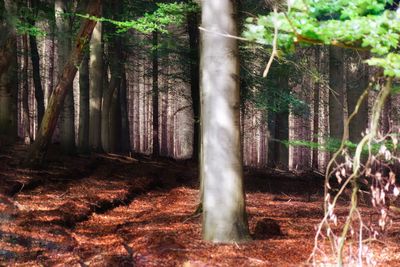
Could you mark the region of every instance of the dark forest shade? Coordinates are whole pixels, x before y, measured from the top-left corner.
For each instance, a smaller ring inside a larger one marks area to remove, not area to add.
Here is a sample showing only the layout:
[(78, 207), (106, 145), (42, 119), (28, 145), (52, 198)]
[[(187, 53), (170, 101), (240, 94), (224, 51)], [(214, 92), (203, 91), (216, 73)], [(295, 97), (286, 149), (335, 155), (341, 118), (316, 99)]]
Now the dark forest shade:
[(17, 96), (18, 92), (17, 57), (17, 38), (15, 28), (15, 26), (11, 17), (16, 11), (16, 4), (11, 1), (5, 1), (4, 5), (0, 12), (3, 19), (0, 23), (0, 143), (10, 143), (15, 141), (17, 137)]

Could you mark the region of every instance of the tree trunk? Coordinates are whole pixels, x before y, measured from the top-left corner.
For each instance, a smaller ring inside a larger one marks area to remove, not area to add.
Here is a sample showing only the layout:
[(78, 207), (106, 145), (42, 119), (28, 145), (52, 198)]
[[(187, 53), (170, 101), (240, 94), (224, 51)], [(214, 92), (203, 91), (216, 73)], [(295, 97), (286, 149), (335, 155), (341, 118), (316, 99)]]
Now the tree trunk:
[(153, 138), (152, 153), (154, 157), (158, 157), (160, 155), (159, 134), (159, 105), (158, 70), (158, 53), (157, 49), (158, 41), (158, 34), (155, 30), (153, 33), (153, 43), (152, 66), (152, 81), (153, 85), (152, 96), (152, 110), (153, 114), (152, 119), (153, 122), (152, 129)]
[(32, 70), (33, 78), (35, 89), (35, 97), (37, 105), (37, 112), (38, 124), (40, 124), (42, 120), (44, 113), (45, 109), (44, 102), (44, 94), (42, 86), (40, 72), (40, 68), (39, 55), (37, 46), (36, 37), (30, 34), (29, 39), (31, 52)]
[(109, 54), (110, 66), (111, 78), (109, 84), (106, 86), (104, 86), (103, 95), (101, 114), (101, 133), (102, 147), (104, 151), (109, 152), (113, 150), (111, 147), (111, 139), (113, 138), (111, 135), (111, 120), (116, 119), (111, 114), (113, 98), (117, 90), (118, 94), (118, 88), (121, 83), (122, 68), (120, 63), (122, 59), (120, 52), (119, 42), (115, 42), (109, 45)]
[[(33, 79), (35, 90), (35, 97), (37, 105), (37, 114), (38, 124), (40, 124), (42, 120), (45, 109), (44, 98), (44, 93), (42, 85), (40, 70), (40, 60), (37, 43), (36, 36), (31, 34), (29, 37), (30, 51), (32, 66), (32, 71)], [(36, 16), (37, 10), (39, 8), (36, 1), (31, 0), (30, 3), (31, 6), (34, 10)], [(35, 26), (35, 22), (33, 19), (29, 19), (29, 23), (33, 26)]]
[(20, 75), (22, 85), (21, 90), (22, 88), (22, 118), (23, 130), (24, 144), (31, 144), (30, 131), (30, 127), (29, 104), (29, 79), (28, 70), (29, 66), (28, 61), (29, 48), (28, 45), (28, 35), (24, 34), (22, 37), (22, 52), (23, 56), (21, 64), (21, 77)]
[(94, 30), (90, 43), (90, 58), (89, 69), (90, 83), (89, 96), (90, 94), (89, 103), (89, 144), (91, 148), (95, 151), (101, 151), (102, 146), (101, 141), (101, 112), (103, 75), (103, 61), (102, 32), (102, 23), (98, 22)]
[[(289, 140), (289, 106), (285, 106), (284, 111), (277, 113), (276, 117), (275, 138), (279, 141), (285, 141)], [(281, 142), (276, 142), (275, 146), (275, 150), (274, 158), (278, 168), (287, 169), (289, 166), (289, 151), (288, 147)], [(279, 77), (279, 84), (281, 89), (287, 93), (289, 92), (289, 86), (288, 82), (289, 78), (286, 72), (282, 72), (285, 74)]]
[(121, 152), (127, 152), (131, 151), (130, 137), (129, 122), (128, 116), (127, 95), (127, 81), (125, 68), (123, 67), (121, 80), (121, 84), (119, 94), (120, 103), (121, 123)]
[[(319, 114), (320, 92), (320, 84), (321, 83), (317, 82), (314, 85), (313, 106), (313, 135), (312, 140), (314, 144), (318, 144), (319, 130)], [(318, 170), (318, 157), (319, 151), (318, 147), (315, 147), (312, 151), (312, 169), (314, 170)], [(316, 62), (319, 62), (319, 48), (317, 48), (316, 51), (315, 55), (316, 59), (315, 58)], [(316, 66), (319, 67), (319, 65)]]
[[(368, 57), (368, 53), (362, 52), (349, 52), (349, 60), (345, 61), (348, 62), (347, 71), (347, 95), (348, 113), (350, 114), (354, 111), (357, 102), (359, 98), (366, 89), (368, 85), (368, 68), (367, 64), (361, 62)], [(349, 140), (355, 143), (359, 142), (362, 138), (361, 134), (366, 130), (368, 123), (368, 102), (366, 98), (361, 105), (357, 114), (350, 123), (349, 128), (351, 129), (349, 132)]]
[(6, 18), (0, 22), (0, 146), (4, 143), (11, 143), (15, 141), (17, 137), (17, 99), (18, 95), (17, 55), (17, 39), (15, 29), (10, 16), (16, 12), (16, 5), (11, 1), (4, 1), (4, 8), (2, 16)]
[[(201, 135), (203, 156), (201, 174), (204, 183), (203, 202), (203, 239), (214, 242), (231, 243), (249, 240), (249, 233), (245, 205), (243, 182), (242, 159), (240, 139), (240, 110), (238, 45), (235, 39), (223, 37), (215, 33), (202, 32), (201, 79), (202, 101), (201, 105), (202, 125)], [(217, 32), (221, 32), (237, 36), (237, 31), (235, 16), (235, 7), (236, 1), (228, 0), (204, 0), (202, 4), (202, 27)]]
[(79, 69), (79, 85), (80, 95), (79, 102), (80, 100), (79, 109), (80, 109), (79, 114), (79, 126), (78, 143), (78, 147), (79, 151), (85, 153), (89, 151), (89, 55), (85, 54)]
[[(52, 93), (35, 141), (31, 147), (28, 154), (27, 163), (34, 164), (43, 162), (53, 133), (57, 122), (58, 117), (62, 108), (63, 102), (77, 72), (77, 66), (81, 63), (85, 46), (90, 38), (93, 30), (96, 24), (96, 21), (90, 20), (84, 20), (78, 34), (71, 53), (67, 61), (62, 70), (62, 74), (57, 84)], [(100, 16), (100, 0), (90, 0), (86, 12), (92, 16)]]
[(121, 115), (119, 107), (120, 105), (119, 93), (120, 89), (120, 81), (119, 83), (114, 91), (111, 104), (109, 120), (110, 127), (109, 128), (109, 146), (110, 152), (119, 152), (121, 147), (121, 140), (117, 137), (120, 136), (121, 128)]
[(162, 94), (162, 106), (161, 104), (162, 111), (162, 115), (161, 144), (160, 154), (163, 156), (168, 156), (168, 104), (169, 106), (168, 97), (169, 93), (168, 92), (168, 88), (164, 85), (164, 88), (167, 88)]
[(193, 141), (193, 149), (192, 158), (197, 161), (199, 157), (200, 141), (200, 103), (199, 72), (199, 42), (198, 17), (198, 13), (188, 14), (188, 32), (189, 36), (190, 56), (190, 78), (191, 94), (193, 113), (194, 124)]
[(330, 137), (336, 139), (341, 140), (343, 135), (344, 127), (344, 90), (345, 86), (344, 77), (344, 65), (343, 60), (344, 56), (344, 52), (343, 48), (335, 47), (330, 47), (329, 54), (329, 84), (330, 88), (329, 99), (329, 119)]
[[(71, 50), (71, 41), (69, 35), (72, 26), (68, 18), (65, 14), (71, 11), (67, 9), (68, 4), (68, 0), (55, 0), (56, 23), (57, 29), (58, 51), (58, 69), (60, 74), (67, 60)], [(68, 84), (69, 88), (66, 90), (66, 94), (60, 116), (60, 140), (62, 148), (64, 152), (70, 154), (74, 152), (75, 147), (74, 104), (73, 98), (72, 83)]]

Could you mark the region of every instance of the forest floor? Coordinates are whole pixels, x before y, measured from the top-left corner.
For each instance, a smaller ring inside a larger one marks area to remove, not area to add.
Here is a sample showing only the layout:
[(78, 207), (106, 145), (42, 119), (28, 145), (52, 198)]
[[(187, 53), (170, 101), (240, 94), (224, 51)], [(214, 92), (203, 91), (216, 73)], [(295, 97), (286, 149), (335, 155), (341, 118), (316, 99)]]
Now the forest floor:
[[(112, 154), (69, 157), (59, 155), (54, 151), (50, 152), (48, 164), (43, 170), (33, 170), (20, 167), (20, 163), (26, 152), (26, 146), (15, 146), (0, 152), (0, 266), (194, 266), (304, 266), (313, 248), (315, 228), (322, 218), (322, 180), (316, 175), (296, 175), (271, 171), (245, 170), (245, 183), (249, 224), (253, 241), (244, 244), (216, 245), (201, 240), (201, 217), (193, 215), (198, 203), (198, 189), (197, 170), (194, 163), (162, 159), (155, 161), (145, 157), (125, 157)], [(400, 266), (400, 218), (396, 218), (384, 244), (377, 243), (374, 247), (378, 266)], [(376, 211), (365, 208), (371, 216)], [(273, 229), (277, 225), (282, 230)]]

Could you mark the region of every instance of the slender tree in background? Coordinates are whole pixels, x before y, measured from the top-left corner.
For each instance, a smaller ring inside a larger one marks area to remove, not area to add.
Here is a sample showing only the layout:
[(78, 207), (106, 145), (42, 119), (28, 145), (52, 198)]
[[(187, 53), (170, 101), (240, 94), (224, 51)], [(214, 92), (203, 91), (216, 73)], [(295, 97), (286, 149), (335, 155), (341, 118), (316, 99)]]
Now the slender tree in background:
[(201, 135), (202, 155), (201, 174), (204, 189), (203, 196), (203, 238), (210, 241), (227, 243), (244, 241), (249, 239), (249, 235), (244, 196), (242, 162), (240, 138), (240, 114), (238, 45), (235, 39), (223, 37), (217, 33), (237, 35), (237, 28), (235, 18), (235, 9), (236, 1), (230, 0), (204, 0), (202, 4), (202, 26), (208, 31), (202, 32), (201, 43), (201, 90), (202, 94), (201, 113), (202, 126)]
[[(320, 81), (316, 81), (314, 85), (313, 107), (313, 114), (314, 112), (313, 121), (313, 133), (312, 142), (316, 144), (318, 144), (319, 129), (319, 118), (320, 96), (320, 89), (321, 91)], [(317, 70), (317, 71), (321, 69), (320, 59), (321, 51), (320, 47), (316, 47), (314, 50), (314, 63)], [(318, 170), (318, 149), (317, 147), (313, 149), (312, 154), (312, 169), (317, 170)]]
[(344, 49), (339, 47), (332, 46), (329, 50), (329, 84), (330, 88), (329, 101), (329, 121), (330, 137), (332, 138), (341, 140), (343, 135), (344, 127), (344, 92), (345, 88), (344, 73)]
[(22, 46), (21, 46), (23, 53), (21, 65), (21, 70), (20, 79), (22, 94), (22, 110), (23, 128), (23, 133), (24, 143), (29, 145), (32, 140), (30, 133), (30, 127), (29, 104), (29, 79), (28, 70), (29, 66), (28, 61), (29, 54), (28, 38), (28, 34), (23, 34), (20, 39), (22, 39)]
[(154, 31), (152, 35), (152, 43), (153, 45), (152, 58), (152, 112), (153, 128), (152, 126), (153, 136), (153, 145), (152, 149), (153, 149), (152, 153), (154, 157), (158, 157), (160, 155), (159, 134), (159, 88), (158, 79), (158, 48), (157, 50), (158, 42), (158, 32)]
[[(62, 70), (66, 63), (71, 50), (71, 37), (72, 27), (70, 17), (66, 14), (70, 12), (69, 8), (70, 4), (68, 0), (55, 0), (55, 7), (56, 25), (57, 29), (56, 33), (58, 46), (58, 65), (59, 75), (58, 79), (61, 79)], [(60, 117), (60, 140), (63, 151), (67, 153), (71, 153), (74, 152), (75, 146), (74, 103), (73, 97), (72, 82), (67, 90), (67, 91)]]
[[(346, 80), (347, 90), (347, 98), (348, 112), (351, 113), (353, 112), (356, 106), (357, 101), (362, 94), (367, 88), (368, 84), (368, 68), (367, 64), (362, 62), (364, 60), (368, 58), (369, 54), (368, 52), (358, 52), (352, 51), (347, 54), (349, 55), (346, 61), (347, 65), (346, 71), (347, 76)], [(360, 106), (357, 114), (352, 120), (349, 125), (350, 130), (349, 133), (349, 140), (353, 142), (357, 143), (361, 140), (362, 136), (362, 132), (366, 130), (368, 122), (368, 104), (365, 99)]]
[(79, 88), (80, 92), (79, 105), (79, 121), (78, 142), (78, 148), (80, 152), (89, 152), (89, 56), (88, 51), (86, 51), (81, 64), (79, 68)]
[[(37, 114), (38, 124), (40, 124), (42, 120), (44, 113), (45, 109), (44, 98), (44, 93), (42, 85), (41, 77), (40, 72), (40, 60), (36, 36), (33, 34), (29, 35), (30, 54), (32, 65), (32, 75), (34, 84), (35, 92), (35, 97), (37, 105)], [(30, 0), (30, 4), (35, 16), (37, 16), (38, 8), (38, 0)], [(28, 21), (30, 25), (35, 26), (35, 20), (29, 19)]]
[(91, 149), (96, 151), (100, 151), (102, 147), (101, 144), (101, 107), (103, 87), (103, 56), (102, 33), (102, 23), (98, 22), (94, 30), (92, 37), (90, 41), (90, 61), (89, 66), (90, 84), (89, 97), (90, 95), (89, 112), (89, 142)]
[[(35, 142), (30, 148), (28, 155), (27, 162), (32, 164), (41, 163), (46, 155), (47, 149), (50, 143), (52, 135), (56, 126), (57, 120), (61, 110), (66, 95), (70, 87), (77, 72), (77, 66), (79, 66), (82, 60), (85, 46), (89, 41), (94, 28), (96, 24), (96, 21), (90, 20), (84, 20), (82, 24), (70, 55), (66, 63), (61, 71), (61, 74), (57, 84), (54, 89), (51, 96), (41, 124)], [(100, 0), (90, 0), (86, 10), (89, 15), (94, 16), (100, 16)]]
[(123, 70), (121, 62), (122, 62), (121, 45), (119, 37), (115, 37), (111, 41), (108, 48), (109, 52), (109, 63), (110, 67), (111, 79), (103, 89), (102, 105), (101, 110), (101, 131), (102, 149), (107, 152), (113, 151), (115, 147), (112, 146), (111, 143), (115, 144), (116, 134), (115, 128), (111, 127), (112, 123), (117, 120), (120, 120), (120, 117), (112, 116), (112, 106), (113, 102), (117, 101), (119, 90), (121, 84), (122, 70)]
[(128, 112), (127, 97), (127, 83), (126, 70), (124, 66), (122, 70), (121, 84), (120, 91), (119, 91), (121, 115), (121, 152), (128, 152), (131, 150), (129, 126)]
[(200, 86), (199, 75), (199, 40), (198, 17), (198, 13), (190, 13), (188, 16), (188, 33), (189, 37), (190, 59), (190, 77), (191, 95), (193, 114), (194, 123), (193, 140), (193, 150), (192, 159), (197, 160), (200, 153), (199, 148), (200, 150), (200, 91), (199, 84)]
[(1, 18), (0, 27), (0, 143), (4, 142), (9, 143), (15, 141), (17, 137), (17, 93), (18, 89), (17, 82), (17, 41), (15, 27), (13, 24), (12, 16), (16, 14), (16, 5), (14, 1), (8, 0), (0, 1), (0, 14)]

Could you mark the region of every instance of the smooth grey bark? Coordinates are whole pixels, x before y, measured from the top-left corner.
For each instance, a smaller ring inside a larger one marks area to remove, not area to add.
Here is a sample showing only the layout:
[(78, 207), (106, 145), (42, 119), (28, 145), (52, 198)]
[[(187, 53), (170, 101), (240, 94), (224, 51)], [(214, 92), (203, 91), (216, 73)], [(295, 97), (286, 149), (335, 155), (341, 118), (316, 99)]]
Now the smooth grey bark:
[[(356, 106), (356, 104), (359, 98), (368, 87), (368, 68), (367, 64), (362, 62), (363, 60), (367, 59), (369, 53), (365, 52), (358, 52), (352, 51), (348, 53), (347, 68), (347, 76), (346, 80), (347, 90), (347, 98), (348, 110), (349, 114), (353, 112)], [(367, 100), (364, 100), (359, 109), (358, 113), (352, 120), (349, 125), (350, 130), (349, 133), (349, 140), (356, 143), (361, 140), (362, 136), (361, 137), (362, 132), (366, 130), (368, 123), (368, 105)]]
[(2, 1), (2, 7), (0, 11), (0, 15), (2, 18), (0, 22), (0, 147), (2, 143), (11, 143), (15, 141), (17, 137), (17, 98), (18, 92), (17, 57), (17, 38), (15, 28), (11, 17), (16, 11), (16, 6), (14, 1)]
[[(68, 0), (55, 0), (55, 9), (57, 33), (58, 49), (58, 62), (59, 70), (62, 70), (68, 59), (71, 49), (71, 24), (69, 18), (64, 14), (70, 11), (67, 9), (68, 4)], [(60, 114), (60, 140), (62, 149), (66, 153), (73, 153), (75, 149), (75, 139), (74, 106), (72, 84), (70, 84), (64, 101), (63, 108)]]
[(89, 94), (90, 98), (89, 103), (89, 142), (91, 149), (97, 151), (101, 151), (102, 147), (101, 140), (101, 111), (103, 84), (103, 56), (102, 33), (102, 22), (97, 23), (92, 35), (92, 38), (90, 42), (90, 61), (89, 65), (90, 85)]
[(329, 99), (329, 121), (330, 137), (332, 138), (341, 140), (343, 136), (344, 126), (344, 92), (345, 88), (344, 63), (344, 49), (342, 48), (331, 46), (329, 50), (329, 84), (330, 88)]
[(235, 39), (227, 38), (212, 32), (220, 32), (237, 36), (237, 28), (235, 18), (235, 1), (227, 0), (204, 0), (202, 4), (202, 26), (210, 32), (202, 32), (201, 41), (201, 92), (202, 96), (201, 111), (201, 143), (202, 149), (201, 160), (201, 174), (203, 181), (203, 238), (208, 241), (225, 243), (240, 242), (249, 240), (249, 233), (245, 205), (245, 199), (243, 185), (242, 159), (240, 137), (240, 112), (238, 45)]

